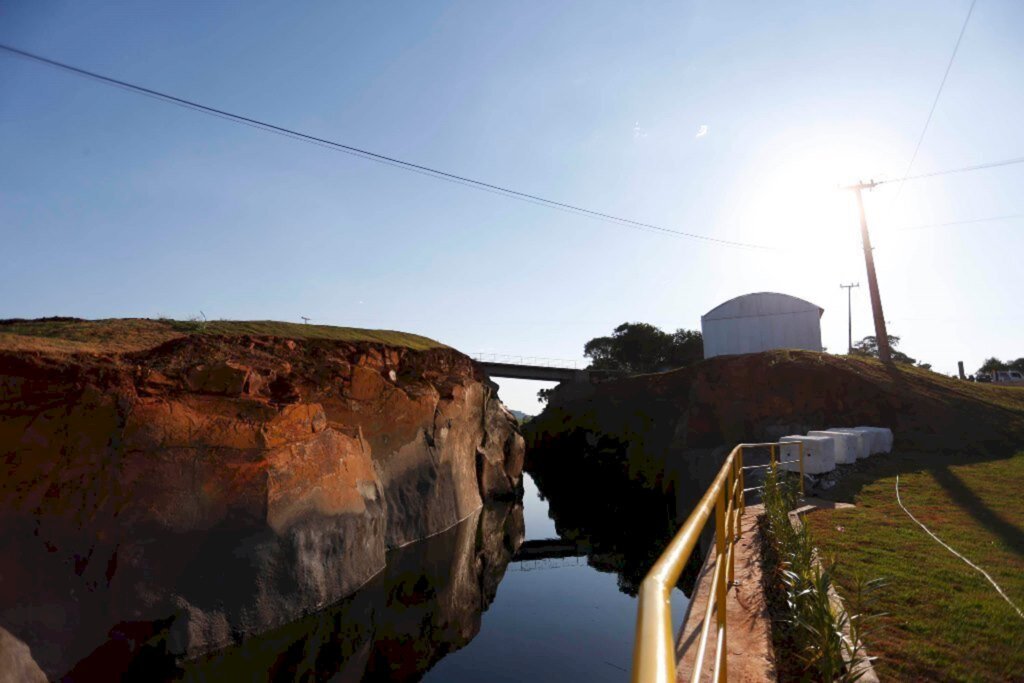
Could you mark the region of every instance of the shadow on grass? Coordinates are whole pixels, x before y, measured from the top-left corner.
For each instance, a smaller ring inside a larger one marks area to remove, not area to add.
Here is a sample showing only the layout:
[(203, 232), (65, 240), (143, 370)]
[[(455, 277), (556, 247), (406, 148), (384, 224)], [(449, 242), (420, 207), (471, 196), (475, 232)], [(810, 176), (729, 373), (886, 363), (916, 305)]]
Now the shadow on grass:
[[(860, 461), (848, 468), (833, 489), (816, 494), (827, 500), (853, 503), (864, 487), (884, 478), (892, 478), (899, 474), (930, 472), (941, 486), (948, 489), (953, 496), (974, 514), (983, 515), (996, 515), (948, 468), (956, 466), (1010, 459), (1019, 449), (1015, 450), (966, 453), (959, 451), (931, 452), (911, 451), (875, 456), (867, 460)], [(1014, 527), (1019, 539), (1021, 532)]]
[(928, 469), (934, 479), (961, 508), (966, 511), (980, 524), (993, 533), (999, 536), (1010, 548), (1014, 552), (1024, 556), (1024, 531), (1001, 516), (990, 507), (953, 472), (946, 465)]

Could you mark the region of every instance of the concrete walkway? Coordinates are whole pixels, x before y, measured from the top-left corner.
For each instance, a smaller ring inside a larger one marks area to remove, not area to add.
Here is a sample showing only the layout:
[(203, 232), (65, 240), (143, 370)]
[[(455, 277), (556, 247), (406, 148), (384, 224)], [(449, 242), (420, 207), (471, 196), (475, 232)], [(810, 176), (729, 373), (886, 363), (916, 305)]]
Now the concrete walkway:
[[(726, 658), (729, 681), (763, 682), (776, 680), (771, 638), (770, 621), (762, 585), (757, 518), (763, 511), (763, 505), (747, 506), (740, 520), (742, 535), (734, 547), (735, 584), (727, 593), (727, 616), (728, 632)], [(677, 662), (677, 681), (692, 681), (701, 629), (715, 567), (715, 558), (712, 550), (703, 566), (676, 648)], [(712, 680), (716, 645), (715, 614), (713, 610), (711, 629), (703, 662), (701, 680)]]
[[(771, 624), (763, 589), (760, 550), (760, 535), (756, 520), (763, 512), (763, 505), (747, 505), (740, 521), (742, 536), (735, 546), (735, 583), (727, 594), (727, 617), (728, 633), (726, 653), (728, 681), (756, 682), (777, 680), (771, 640)], [(696, 660), (699, 641), (715, 567), (714, 553), (710, 552), (701, 570), (690, 606), (676, 644), (677, 682), (691, 681)], [(818, 509), (840, 509), (854, 507), (850, 504), (809, 497), (801, 499), (801, 505), (789, 513), (791, 521), (799, 525), (801, 516)], [(700, 680), (712, 680), (716, 646), (716, 616), (713, 610), (711, 629), (704, 658)], [(862, 683), (877, 683), (878, 679), (869, 663), (862, 664)], [(842, 602), (832, 587), (830, 596), (836, 609), (843, 609)]]

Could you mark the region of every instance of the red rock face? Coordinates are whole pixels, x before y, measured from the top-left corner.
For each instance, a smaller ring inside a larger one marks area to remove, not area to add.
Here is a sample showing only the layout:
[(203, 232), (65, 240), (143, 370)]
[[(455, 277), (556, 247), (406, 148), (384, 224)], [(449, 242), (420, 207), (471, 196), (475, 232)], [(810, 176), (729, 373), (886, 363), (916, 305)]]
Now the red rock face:
[(524, 447), (516, 425), (466, 357), (446, 348), (419, 352), (363, 344), (247, 338), (188, 337), (142, 353), (109, 356), (0, 353), (0, 524), (10, 531), (0, 543), (0, 624), (31, 645), (34, 655), (50, 676), (61, 674), (103, 640), (102, 633), (118, 622), (173, 618), (171, 641), (181, 653), (194, 654), (279, 625), (348, 595), (383, 567), (385, 551), (445, 530), (479, 509), (485, 499), (512, 495), (520, 489)]

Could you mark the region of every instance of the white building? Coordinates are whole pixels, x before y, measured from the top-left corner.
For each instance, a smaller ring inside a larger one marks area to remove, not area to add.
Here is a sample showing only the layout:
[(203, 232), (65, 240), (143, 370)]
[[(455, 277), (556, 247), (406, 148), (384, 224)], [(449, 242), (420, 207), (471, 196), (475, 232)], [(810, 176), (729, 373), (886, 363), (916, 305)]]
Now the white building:
[(701, 319), (705, 359), (721, 355), (752, 353), (781, 348), (822, 351), (820, 321), (823, 309), (809, 302), (784, 294), (763, 292), (744, 295), (730, 300), (709, 311)]

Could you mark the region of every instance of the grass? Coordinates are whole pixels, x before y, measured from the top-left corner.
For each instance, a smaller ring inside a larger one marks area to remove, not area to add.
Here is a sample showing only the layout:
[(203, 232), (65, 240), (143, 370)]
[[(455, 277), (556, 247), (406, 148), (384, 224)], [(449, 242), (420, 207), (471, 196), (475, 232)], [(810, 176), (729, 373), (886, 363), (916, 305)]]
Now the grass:
[(877, 619), (866, 645), (881, 680), (1002, 681), (1024, 679), (1024, 622), (983, 577), (934, 541), (902, 511), (895, 498), (896, 473), (900, 475), (900, 492), (904, 505), (936, 535), (991, 575), (1014, 603), (1024, 608), (1024, 452), (1011, 458), (983, 461), (948, 455), (912, 454), (876, 461), (844, 480), (831, 497), (855, 501), (857, 508), (817, 511), (805, 519), (821, 550), (840, 559), (834, 573), (841, 593), (849, 600), (858, 582), (884, 575), (886, 583), (875, 595), (877, 610), (887, 614)]
[(445, 348), (443, 344), (419, 335), (387, 330), (376, 330), (272, 321), (180, 321), (164, 319), (120, 319), (88, 320), (57, 318), (53, 319), (0, 321), (0, 350), (53, 352), (58, 353), (113, 353), (142, 351), (174, 339), (192, 335), (200, 335), (217, 337), (264, 336), (301, 340), (329, 340), (345, 342), (367, 342), (419, 350)]
[(851, 356), (837, 356), (854, 368), (861, 376), (899, 387), (902, 393), (931, 398), (939, 402), (948, 404), (954, 399), (968, 398), (985, 402), (994, 407), (1015, 411), (1020, 411), (1024, 406), (1024, 387), (1014, 387), (975, 382), (964, 381), (926, 369), (900, 363), (886, 364), (876, 359)]

